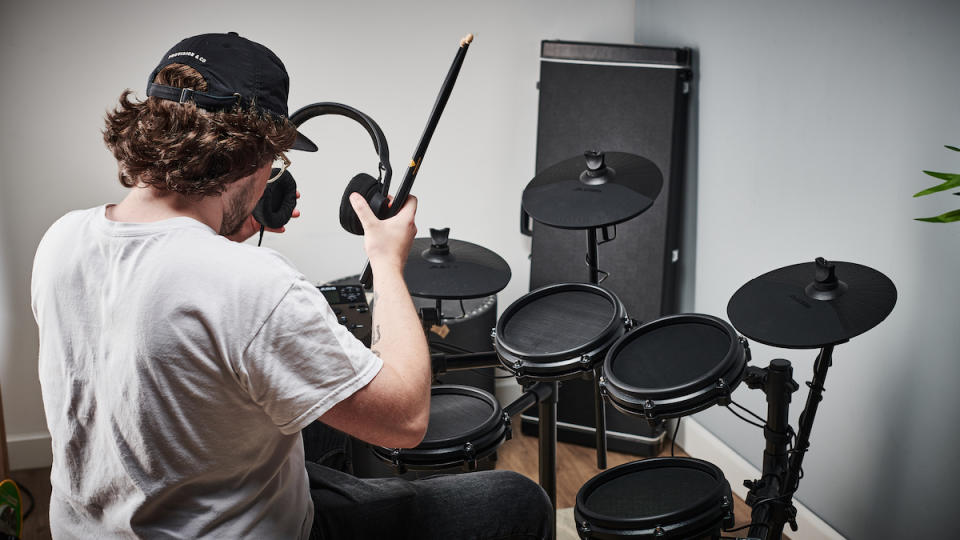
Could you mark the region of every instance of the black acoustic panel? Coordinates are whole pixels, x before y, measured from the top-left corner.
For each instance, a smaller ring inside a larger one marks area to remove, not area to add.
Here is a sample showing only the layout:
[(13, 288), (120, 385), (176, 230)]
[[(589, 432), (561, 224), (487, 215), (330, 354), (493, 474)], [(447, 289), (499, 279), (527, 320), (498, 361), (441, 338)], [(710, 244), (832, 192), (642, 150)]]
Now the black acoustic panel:
[[(647, 322), (677, 311), (676, 275), (679, 268), (674, 254), (680, 252), (680, 232), (689, 91), (692, 78), (692, 53), (690, 49), (556, 41), (542, 42), (536, 165), (537, 172), (589, 150), (632, 153), (653, 161), (663, 175), (663, 187), (655, 203), (641, 215), (617, 226), (615, 239), (598, 247), (599, 268), (609, 274), (602, 284), (622, 300), (630, 317)], [(554, 283), (589, 281), (586, 231), (564, 230), (533, 223), (530, 290)], [(592, 384), (587, 381), (569, 381), (561, 387), (557, 421), (576, 427), (558, 431), (559, 439), (592, 445), (591, 431), (594, 425)], [(663, 428), (607, 407), (607, 428), (649, 440), (659, 438)], [(610, 439), (610, 448), (646, 455), (659, 449)]]
[[(620, 297), (632, 318), (651, 320), (676, 309), (674, 250), (678, 250), (679, 203), (682, 175), (683, 141), (686, 136), (686, 99), (684, 90), (690, 74), (686, 69), (568, 63), (545, 60), (541, 62), (540, 97), (536, 167), (540, 171), (562, 160), (582, 154), (586, 150), (620, 151), (640, 155), (653, 161), (664, 176), (664, 187), (652, 207), (636, 218), (617, 226), (617, 238), (599, 247), (599, 268), (610, 274), (603, 284)], [(590, 280), (585, 258), (587, 247), (586, 231), (570, 231), (534, 224), (531, 266), (531, 289), (553, 283)], [(591, 52), (599, 46), (592, 44), (587, 46)]]

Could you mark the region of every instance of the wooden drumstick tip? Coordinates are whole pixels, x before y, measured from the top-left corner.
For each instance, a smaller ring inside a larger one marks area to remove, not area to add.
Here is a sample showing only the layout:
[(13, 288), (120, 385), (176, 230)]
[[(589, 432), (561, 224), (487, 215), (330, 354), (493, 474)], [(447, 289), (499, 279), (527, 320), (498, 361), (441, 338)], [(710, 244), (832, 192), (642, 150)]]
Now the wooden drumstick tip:
[(468, 33), (460, 42), (460, 47), (464, 47), (472, 42), (474, 38), (474, 36), (472, 33)]

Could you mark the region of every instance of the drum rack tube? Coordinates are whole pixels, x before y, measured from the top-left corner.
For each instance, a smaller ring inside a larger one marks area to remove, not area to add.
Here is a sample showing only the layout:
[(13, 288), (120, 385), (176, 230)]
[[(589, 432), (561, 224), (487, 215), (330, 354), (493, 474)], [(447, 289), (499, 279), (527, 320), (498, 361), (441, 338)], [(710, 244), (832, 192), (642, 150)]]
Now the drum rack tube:
[(745, 382), (750, 389), (761, 389), (765, 393), (768, 406), (766, 425), (764, 431), (766, 446), (763, 456), (762, 478), (754, 481), (745, 481), (743, 485), (750, 490), (745, 500), (752, 509), (749, 535), (753, 537), (769, 540), (780, 539), (784, 523), (793, 520), (790, 501), (786, 501), (780, 496), (783, 481), (788, 468), (790, 432), (789, 419), (789, 406), (792, 394), (800, 387), (792, 378), (793, 370), (791, 363), (784, 359), (773, 359), (767, 368), (750, 367)]
[(509, 404), (504, 407), (504, 410), (510, 418), (524, 411), (534, 405), (549, 399), (553, 390), (549, 383), (541, 382), (528, 387), (519, 397)]
[(807, 383), (810, 389), (804, 408), (800, 416), (798, 429), (793, 450), (787, 451), (789, 436), (788, 411), (792, 393), (798, 389), (798, 385), (792, 378), (792, 369), (789, 361), (779, 359), (771, 361), (770, 367), (755, 371), (747, 382), (750, 388), (761, 389), (767, 394), (768, 408), (767, 425), (764, 430), (766, 442), (763, 467), (763, 477), (756, 481), (745, 481), (744, 485), (750, 489), (745, 502), (752, 507), (750, 537), (765, 540), (781, 540), (784, 526), (788, 523), (793, 531), (797, 531), (796, 508), (793, 504), (793, 497), (798, 487), (801, 475), (803, 458), (810, 445), (809, 439), (818, 406), (823, 397), (824, 385), (828, 369), (832, 364), (833, 344), (822, 348), (814, 363), (814, 379)]
[(497, 355), (495, 351), (486, 351), (482, 352), (449, 354), (439, 353), (431, 353), (432, 370), (434, 375), (438, 375), (450, 371), (455, 371), (499, 367), (500, 363)]
[(513, 417), (537, 403), (539, 416), (538, 427), (539, 477), (541, 486), (548, 496), (554, 508), (553, 517), (553, 530), (556, 531), (556, 512), (557, 506), (556, 487), (557, 411), (558, 391), (559, 383), (555, 381), (540, 381), (526, 388), (522, 395), (506, 406), (504, 410), (508, 417)]
[[(607, 464), (606, 423), (605, 406), (600, 381), (602, 373), (602, 365), (598, 365), (593, 374), (595, 421), (595, 433), (597, 468), (606, 470)], [(597, 237), (598, 228), (587, 228), (587, 250), (586, 261), (589, 269), (590, 283), (598, 286), (601, 281), (600, 274), (605, 272), (599, 269), (599, 261), (598, 248), (601, 243)], [(613, 239), (604, 228), (603, 233), (605, 243)]]

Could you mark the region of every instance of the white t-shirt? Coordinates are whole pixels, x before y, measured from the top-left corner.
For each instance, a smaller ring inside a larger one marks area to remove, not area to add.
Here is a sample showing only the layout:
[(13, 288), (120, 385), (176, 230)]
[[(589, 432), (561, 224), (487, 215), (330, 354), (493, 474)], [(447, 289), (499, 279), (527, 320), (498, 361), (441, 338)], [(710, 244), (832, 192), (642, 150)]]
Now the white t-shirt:
[(299, 431), (330, 408), (367, 384), (378, 372), (382, 362), (341, 326), (321, 293), (275, 251), (229, 241), (204, 224), (185, 216), (142, 225), (109, 221), (104, 206), (66, 214), (51, 227), (39, 245), (34, 264), (32, 287), (33, 310), (40, 330), (39, 374), (53, 449), (50, 525), (55, 538), (307, 538), (313, 515)]

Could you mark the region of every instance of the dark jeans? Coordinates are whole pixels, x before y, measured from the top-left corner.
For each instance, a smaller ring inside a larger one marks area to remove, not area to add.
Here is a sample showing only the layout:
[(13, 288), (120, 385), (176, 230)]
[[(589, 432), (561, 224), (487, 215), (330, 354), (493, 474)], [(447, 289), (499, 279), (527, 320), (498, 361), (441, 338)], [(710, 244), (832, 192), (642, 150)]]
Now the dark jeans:
[(492, 539), (540, 540), (552, 537), (552, 505), (540, 486), (516, 472), (500, 470), (436, 476), (412, 481), (399, 478), (363, 479), (308, 461), (307, 468), (315, 511), (310, 540), (355, 539), (435, 539), (439, 540)]

